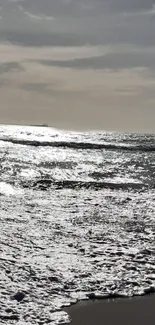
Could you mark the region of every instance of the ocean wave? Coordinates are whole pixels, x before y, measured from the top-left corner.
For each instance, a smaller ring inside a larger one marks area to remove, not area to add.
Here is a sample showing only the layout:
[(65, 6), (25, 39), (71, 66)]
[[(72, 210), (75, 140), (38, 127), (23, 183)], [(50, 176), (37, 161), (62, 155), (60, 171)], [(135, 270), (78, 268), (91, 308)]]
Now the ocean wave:
[(66, 141), (45, 141), (31, 140), (25, 139), (5, 138), (0, 138), (0, 141), (7, 142), (9, 143), (22, 145), (40, 147), (51, 147), (64, 148), (79, 149), (100, 150), (104, 149), (111, 150), (116, 150), (135, 151), (154, 152), (155, 150), (155, 146), (153, 145), (128, 145), (116, 143), (117, 144), (111, 143), (102, 143), (82, 142), (78, 142), (70, 141), (72, 142)]
[(124, 183), (104, 182), (88, 181), (68, 180), (62, 180), (58, 181), (51, 179), (39, 179), (34, 182), (30, 184), (30, 183), (23, 184), (23, 187), (29, 187), (36, 188), (42, 190), (47, 190), (47, 189), (52, 187), (52, 186), (56, 189), (73, 189), (77, 190), (84, 189), (90, 189), (97, 190), (106, 189), (117, 190), (115, 189), (122, 190), (129, 189), (138, 190), (142, 190), (148, 188), (147, 184), (132, 182), (134, 183)]

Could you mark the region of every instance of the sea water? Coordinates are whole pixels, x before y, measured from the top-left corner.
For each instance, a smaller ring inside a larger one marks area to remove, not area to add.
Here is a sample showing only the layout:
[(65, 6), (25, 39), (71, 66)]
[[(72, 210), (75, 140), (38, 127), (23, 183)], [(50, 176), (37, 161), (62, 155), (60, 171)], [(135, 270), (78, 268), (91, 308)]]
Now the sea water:
[(69, 318), (63, 307), (85, 299), (116, 297), (126, 297), (136, 295), (143, 295), (155, 291), (155, 135), (141, 134), (130, 134), (106, 132), (68, 132), (46, 127), (8, 126), (0, 125), (0, 320), (1, 324), (60, 324), (69, 322)]

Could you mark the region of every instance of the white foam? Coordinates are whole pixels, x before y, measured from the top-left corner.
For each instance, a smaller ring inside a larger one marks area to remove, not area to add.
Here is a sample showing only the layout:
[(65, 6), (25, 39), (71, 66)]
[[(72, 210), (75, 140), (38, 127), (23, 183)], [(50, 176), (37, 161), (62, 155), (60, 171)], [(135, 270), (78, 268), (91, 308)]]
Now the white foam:
[(8, 196), (13, 195), (21, 194), (23, 191), (23, 190), (15, 188), (10, 184), (4, 182), (0, 182), (0, 194)]

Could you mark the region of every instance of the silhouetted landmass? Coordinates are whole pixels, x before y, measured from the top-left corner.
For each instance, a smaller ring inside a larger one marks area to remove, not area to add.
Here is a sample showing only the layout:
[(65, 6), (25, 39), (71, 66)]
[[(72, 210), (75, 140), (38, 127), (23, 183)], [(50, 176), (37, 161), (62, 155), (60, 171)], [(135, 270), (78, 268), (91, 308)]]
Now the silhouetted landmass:
[(42, 127), (48, 127), (48, 124), (32, 124), (29, 126)]

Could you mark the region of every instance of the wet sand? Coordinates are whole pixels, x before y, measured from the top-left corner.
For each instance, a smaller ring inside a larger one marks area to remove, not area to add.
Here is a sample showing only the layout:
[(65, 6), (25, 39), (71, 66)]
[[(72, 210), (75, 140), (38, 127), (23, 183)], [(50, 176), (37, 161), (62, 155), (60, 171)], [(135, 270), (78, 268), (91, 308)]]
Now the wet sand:
[(80, 302), (79, 304), (71, 306), (66, 310), (69, 314), (72, 320), (70, 325), (114, 325), (112, 324), (119, 325), (155, 325), (155, 294), (142, 297), (136, 297), (129, 299), (104, 300), (96, 301), (92, 301)]

